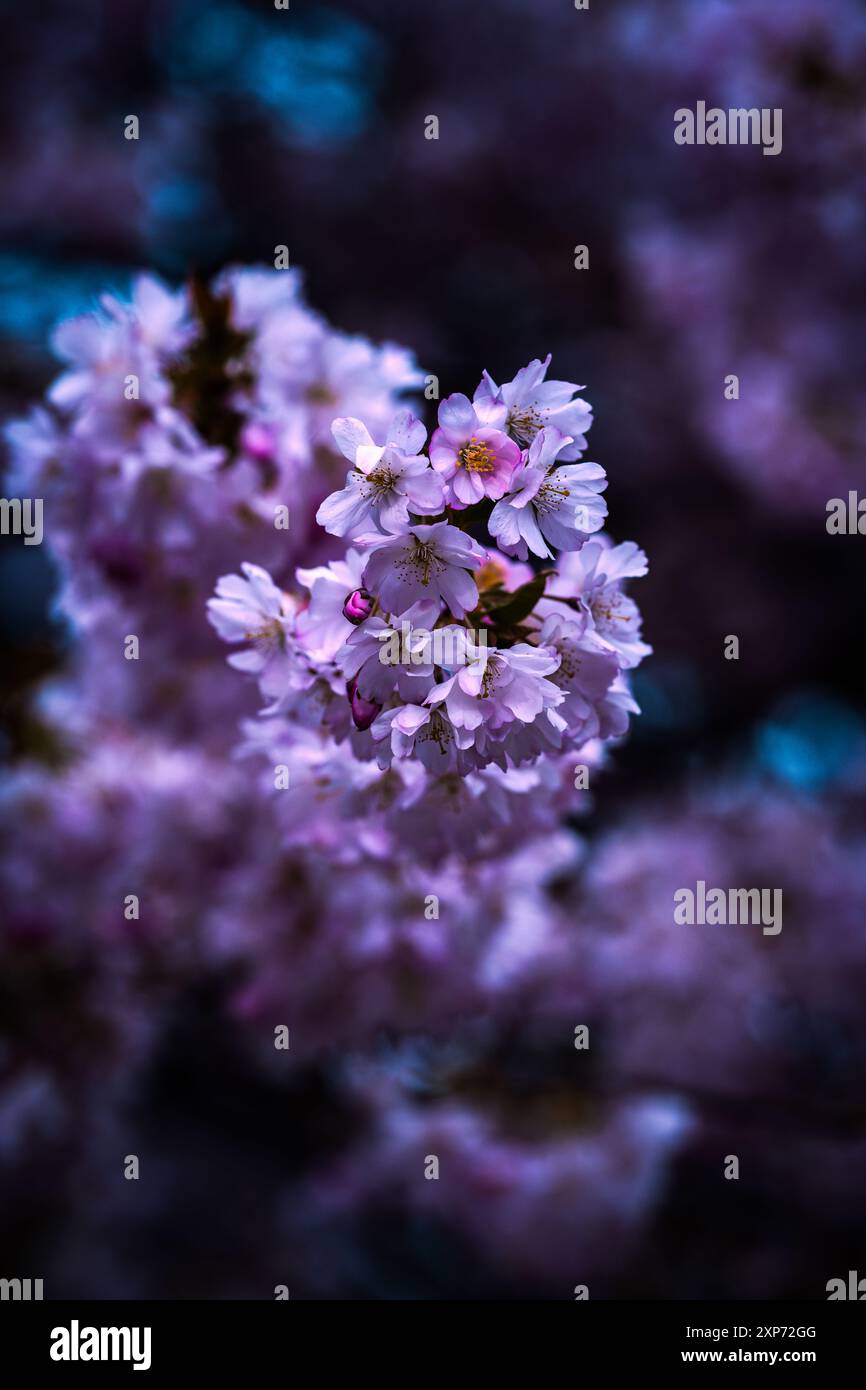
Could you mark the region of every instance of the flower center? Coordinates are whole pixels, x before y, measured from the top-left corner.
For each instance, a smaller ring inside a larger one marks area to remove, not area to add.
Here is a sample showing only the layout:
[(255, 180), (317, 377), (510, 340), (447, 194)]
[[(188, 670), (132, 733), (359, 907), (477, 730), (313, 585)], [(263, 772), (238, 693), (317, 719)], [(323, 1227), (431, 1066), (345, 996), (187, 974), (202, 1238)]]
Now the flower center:
[(407, 569), (413, 570), (416, 576), (424, 587), (429, 585), (431, 578), (431, 573), (441, 574), (446, 568), (445, 563), (430, 544), (413, 537), (413, 547), (405, 551), (396, 566), (398, 572)]
[(480, 693), (481, 698), (489, 698), (495, 691), (502, 668), (502, 661), (494, 653), (488, 660), (482, 678)]
[(453, 730), (451, 725), (446, 721), (438, 710), (434, 710), (429, 721), (419, 732), (417, 741), (422, 743), (427, 742), (435, 743), (441, 752), (445, 753), (449, 744), (453, 738)]
[(546, 514), (557, 511), (566, 498), (570, 496), (570, 491), (568, 487), (555, 484), (556, 470), (553, 470), (539, 488), (533, 502), (537, 512)]
[(459, 451), (457, 458), (458, 466), (464, 466), (468, 471), (476, 473), (489, 473), (495, 470), (495, 461), (492, 451), (487, 444), (472, 437)]
[(394, 484), (394, 476), (387, 467), (380, 467), (373, 470), (367, 477), (367, 482), (372, 485), (377, 492), (385, 492), (391, 490)]
[(605, 588), (601, 590), (599, 594), (591, 601), (590, 608), (597, 627), (603, 631), (609, 629), (615, 622), (628, 623), (632, 616), (626, 596), (615, 590)]
[(528, 406), (521, 409), (513, 410), (508, 414), (507, 427), (508, 431), (515, 440), (525, 446), (529, 445), (542, 426), (542, 419), (538, 411), (533, 406)]
[(560, 657), (560, 666), (551, 678), (557, 685), (565, 686), (574, 679), (580, 669), (581, 663), (580, 659), (571, 643), (565, 642), (557, 645), (556, 649)]
[(279, 620), (275, 618), (258, 628), (249, 630), (245, 634), (245, 639), (259, 648), (266, 648), (274, 644), (283, 646), (283, 630)]

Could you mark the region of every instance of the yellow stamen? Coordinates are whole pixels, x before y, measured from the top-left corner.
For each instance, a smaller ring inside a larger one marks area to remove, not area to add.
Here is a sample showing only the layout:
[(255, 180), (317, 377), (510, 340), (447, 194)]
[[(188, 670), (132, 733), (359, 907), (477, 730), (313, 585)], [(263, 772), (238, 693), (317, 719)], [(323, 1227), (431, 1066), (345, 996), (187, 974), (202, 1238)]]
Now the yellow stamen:
[(491, 450), (488, 445), (473, 436), (459, 451), (457, 458), (458, 466), (464, 466), (469, 471), (477, 473), (489, 473), (495, 470), (495, 460)]

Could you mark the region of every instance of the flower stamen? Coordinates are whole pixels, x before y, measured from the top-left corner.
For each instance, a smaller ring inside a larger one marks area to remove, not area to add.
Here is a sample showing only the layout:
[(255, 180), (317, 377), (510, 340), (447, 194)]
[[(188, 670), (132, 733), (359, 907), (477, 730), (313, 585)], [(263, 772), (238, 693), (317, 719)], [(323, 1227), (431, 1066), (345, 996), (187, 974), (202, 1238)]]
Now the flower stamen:
[(468, 442), (461, 447), (457, 455), (458, 466), (464, 466), (469, 472), (478, 473), (492, 473), (495, 468), (495, 460), (491, 449), (487, 444), (473, 436)]

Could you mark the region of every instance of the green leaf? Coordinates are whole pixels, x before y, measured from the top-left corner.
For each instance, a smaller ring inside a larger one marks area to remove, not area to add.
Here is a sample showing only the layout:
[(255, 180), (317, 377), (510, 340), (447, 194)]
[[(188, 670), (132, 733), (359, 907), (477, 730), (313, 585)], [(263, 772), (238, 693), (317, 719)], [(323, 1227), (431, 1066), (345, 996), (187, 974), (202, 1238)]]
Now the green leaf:
[(519, 623), (531, 613), (544, 592), (546, 584), (546, 574), (539, 574), (508, 596), (508, 601), (496, 606), (490, 614), (497, 626), (512, 627)]

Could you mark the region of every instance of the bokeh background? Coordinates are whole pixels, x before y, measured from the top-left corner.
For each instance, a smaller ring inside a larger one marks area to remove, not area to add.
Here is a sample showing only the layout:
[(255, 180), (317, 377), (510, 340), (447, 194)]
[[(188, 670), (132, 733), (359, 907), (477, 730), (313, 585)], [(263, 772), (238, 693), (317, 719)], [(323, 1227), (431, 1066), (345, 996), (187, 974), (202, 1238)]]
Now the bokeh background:
[[(582, 383), (595, 411), (588, 456), (606, 466), (616, 539), (637, 539), (651, 558), (639, 598), (653, 652), (634, 682), (643, 713), (606, 771), (579, 826), (580, 865), (550, 878), (547, 906), (565, 925), (558, 956), (538, 967), (559, 980), (556, 1001), (464, 1021), (445, 1039), (403, 1029), (355, 1052), (338, 1042), (278, 1075), (225, 1020), (222, 968), (163, 947), (150, 962), (151, 1002), (90, 1004), (94, 981), (123, 992), (104, 940), (74, 973), (20, 965), (10, 928), (0, 999), (0, 1173), (8, 1197), (0, 1221), (0, 1274), (45, 1276), (57, 1297), (264, 1297), (281, 1281), (297, 1296), (392, 1298), (567, 1297), (580, 1281), (597, 1297), (824, 1297), (825, 1282), (866, 1260), (866, 919), (866, 711), (862, 691), (863, 537), (826, 534), (826, 501), (866, 487), (866, 8), (857, 0), (611, 0), (578, 13), (567, 0), (309, 3), (173, 0), (48, 0), (36, 7), (2, 4), (5, 73), (0, 90), (0, 355), (3, 415), (20, 414), (58, 371), (48, 345), (51, 326), (147, 268), (172, 281), (271, 258), (286, 243), (313, 305), (344, 330), (407, 344), (447, 392), (472, 389), (484, 364), (498, 381), (550, 350), (557, 376)], [(51, 549), (1, 540), (0, 750), (6, 772), (51, 764), (53, 749), (33, 706), (38, 684), (67, 661), (76, 636), (53, 614)], [(717, 938), (685, 936), (669, 921), (672, 889), (695, 881), (783, 887), (786, 923), (779, 939), (732, 927)], [(752, 147), (681, 148), (673, 142), (673, 110), (696, 104), (783, 108), (784, 149), (775, 159)], [(401, 1156), (414, 1139), (448, 1149), (460, 1179), (434, 1201), (407, 1182)], [(6, 823), (6, 854), (38, 860), (59, 893), (67, 875), (64, 842)], [(108, 1153), (152, 1153), (151, 1184), (108, 1181)], [(571, 1049), (572, 1025), (589, 1022), (595, 1042), (586, 1060)], [(85, 885), (74, 886), (74, 913), (97, 911)], [(740, 1155), (740, 1181), (722, 1181), (724, 1155)], [(461, 1124), (439, 1109), (444, 1094), (461, 1096)], [(140, 116), (142, 140), (122, 140), (126, 114)], [(590, 270), (574, 270), (575, 245), (589, 246)], [(740, 637), (740, 660), (723, 659), (726, 635)], [(726, 374), (739, 375), (740, 400), (723, 397)], [(427, 115), (439, 116), (439, 140), (423, 138)]]

